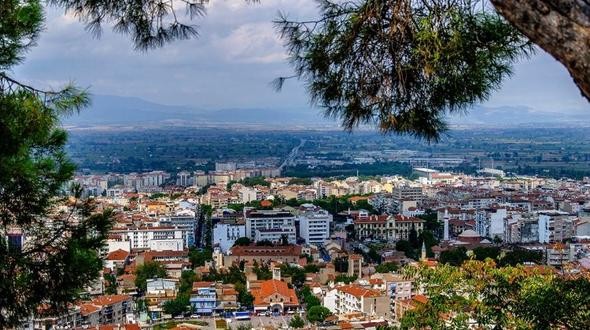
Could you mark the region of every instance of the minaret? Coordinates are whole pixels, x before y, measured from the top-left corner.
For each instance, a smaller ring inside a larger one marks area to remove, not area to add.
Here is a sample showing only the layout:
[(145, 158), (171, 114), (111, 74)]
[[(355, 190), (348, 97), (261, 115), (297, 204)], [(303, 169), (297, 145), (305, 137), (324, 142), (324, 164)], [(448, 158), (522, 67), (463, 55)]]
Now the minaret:
[(449, 241), (449, 220), (448, 209), (445, 209), (444, 220), (443, 218), (444, 223), (444, 227), (443, 240), (445, 241)]
[(427, 259), (426, 252), (426, 248), (424, 240), (423, 242), (421, 252), (421, 256), (422, 257), (419, 259), (423, 261)]

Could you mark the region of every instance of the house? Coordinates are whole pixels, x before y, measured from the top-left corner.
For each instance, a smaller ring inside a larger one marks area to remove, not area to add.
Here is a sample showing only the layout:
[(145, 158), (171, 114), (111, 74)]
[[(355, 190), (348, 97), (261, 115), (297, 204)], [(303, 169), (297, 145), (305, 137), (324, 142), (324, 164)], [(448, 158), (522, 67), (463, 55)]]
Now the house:
[(104, 264), (105, 262), (105, 267), (111, 269), (109, 270), (115, 271), (118, 269), (123, 269), (129, 261), (129, 252), (122, 249), (119, 249), (109, 253), (108, 254), (105, 259)]
[(327, 293), (328, 300), (324, 299), (324, 306), (332, 311), (332, 313), (340, 315), (355, 313), (361, 313), (367, 316), (388, 318), (391, 314), (389, 297), (386, 294), (374, 289), (365, 288), (356, 284), (353, 284), (336, 287)]
[(235, 289), (235, 284), (227, 284), (217, 283), (215, 288), (216, 292), (217, 301), (216, 302), (216, 310), (220, 312), (226, 312), (233, 311), (238, 309), (238, 293)]
[(289, 287), (287, 283), (277, 279), (273, 279), (261, 282), (259, 288), (255, 289), (251, 289), (251, 293), (254, 297), (254, 312), (269, 311), (276, 315), (295, 310), (299, 307), (299, 302), (294, 289)]
[(215, 282), (206, 282), (202, 281), (200, 282), (194, 282), (190, 299), (190, 303), (194, 314), (211, 315), (215, 309), (217, 305), (217, 299), (216, 286)]
[(147, 283), (145, 297), (148, 305), (160, 305), (165, 302), (171, 300), (175, 300), (178, 290), (177, 288), (179, 280), (175, 279), (165, 279), (158, 278), (154, 279), (149, 279), (145, 282)]

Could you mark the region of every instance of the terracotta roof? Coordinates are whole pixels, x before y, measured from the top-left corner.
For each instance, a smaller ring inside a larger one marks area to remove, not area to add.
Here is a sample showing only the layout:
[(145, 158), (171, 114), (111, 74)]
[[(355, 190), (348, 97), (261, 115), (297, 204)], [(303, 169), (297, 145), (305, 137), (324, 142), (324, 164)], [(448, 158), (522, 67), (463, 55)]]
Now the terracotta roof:
[(400, 214), (399, 214), (395, 216), (395, 221), (398, 222), (418, 222), (422, 223), (426, 221), (424, 220), (416, 217), (412, 217), (404, 216)]
[(264, 255), (269, 256), (295, 256), (299, 257), (301, 254), (301, 247), (294, 245), (289, 245), (287, 246), (236, 246), (231, 248), (231, 254), (237, 256), (259, 256)]
[(128, 253), (127, 251), (120, 249), (117, 250), (112, 252), (107, 255), (106, 260), (118, 261), (122, 261), (126, 260), (129, 255), (129, 251)]
[(255, 299), (254, 301), (254, 305), (268, 305), (264, 300), (268, 297), (274, 294), (278, 294), (286, 298), (285, 305), (299, 305), (299, 303), (294, 289), (288, 287), (287, 283), (278, 280), (273, 279), (262, 282), (260, 285), (260, 288), (255, 290), (250, 290)]
[(216, 283), (215, 282), (199, 281), (198, 282), (194, 282), (192, 286), (193, 290), (200, 288), (207, 288), (212, 286)]
[(355, 224), (376, 223), (386, 223), (387, 221), (388, 216), (386, 215), (371, 215), (367, 217), (365, 216), (356, 216), (353, 221)]
[(426, 296), (422, 295), (417, 295), (413, 297), (413, 300), (422, 304), (426, 304), (428, 302), (428, 298)]
[(95, 305), (102, 306), (116, 304), (127, 300), (131, 300), (131, 296), (125, 295), (106, 295), (102, 296), (99, 296), (95, 298), (90, 302)]
[(82, 316), (86, 316), (90, 314), (94, 313), (100, 310), (101, 308), (102, 307), (89, 303), (86, 303), (79, 305), (80, 309), (80, 313)]
[(368, 289), (361, 287), (357, 285), (347, 285), (339, 287), (336, 289), (338, 290), (351, 295), (357, 298), (364, 297), (380, 297), (381, 293), (380, 292), (376, 290)]

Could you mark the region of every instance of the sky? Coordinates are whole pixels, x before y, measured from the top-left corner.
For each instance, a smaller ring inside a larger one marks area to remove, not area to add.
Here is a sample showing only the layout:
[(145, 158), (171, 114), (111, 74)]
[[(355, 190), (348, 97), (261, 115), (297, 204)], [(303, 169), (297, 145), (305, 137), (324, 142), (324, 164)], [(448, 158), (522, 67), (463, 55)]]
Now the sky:
[[(240, 108), (297, 109), (312, 111), (302, 84), (297, 81), (289, 81), (281, 92), (275, 92), (269, 85), (274, 78), (292, 74), (282, 43), (272, 23), (280, 10), (293, 19), (306, 19), (315, 17), (317, 13), (313, 0), (264, 0), (259, 4), (247, 4), (242, 0), (211, 0), (207, 7), (207, 15), (194, 21), (199, 26), (200, 38), (178, 41), (147, 53), (135, 51), (128, 36), (114, 34), (107, 25), (100, 39), (94, 38), (75, 17), (64, 14), (62, 9), (48, 9), (46, 27), (36, 47), (29, 52), (25, 61), (13, 71), (15, 75), (40, 87), (56, 88), (73, 81), (76, 85), (89, 88), (91, 93), (98, 94), (137, 97), (154, 102), (171, 105), (181, 105), (205, 109)], [(526, 106), (538, 111), (577, 113), (590, 110), (588, 103), (583, 99), (566, 70), (557, 62), (541, 50), (536, 55), (518, 63), (513, 76), (483, 105), (492, 106)]]

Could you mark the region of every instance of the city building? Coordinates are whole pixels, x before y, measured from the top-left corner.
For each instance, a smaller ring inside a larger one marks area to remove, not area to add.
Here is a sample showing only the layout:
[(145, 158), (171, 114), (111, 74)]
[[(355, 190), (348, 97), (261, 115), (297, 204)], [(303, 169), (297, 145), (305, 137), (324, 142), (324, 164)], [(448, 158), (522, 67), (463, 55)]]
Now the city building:
[(330, 235), (330, 225), (334, 217), (329, 212), (311, 204), (304, 204), (299, 207), (300, 214), (296, 217), (299, 221), (300, 235), (308, 244), (313, 244), (319, 246), (329, 239)]
[(295, 217), (291, 212), (283, 210), (250, 210), (245, 213), (246, 231), (246, 235), (251, 239), (256, 239), (256, 230), (261, 230), (280, 229), (285, 230), (290, 242), (296, 241)]
[(215, 282), (194, 282), (190, 299), (190, 303), (195, 314), (209, 315), (213, 313), (217, 305), (217, 299), (216, 286)]
[(300, 307), (299, 302), (294, 289), (289, 287), (287, 283), (277, 279), (272, 279), (260, 283), (260, 287), (256, 289), (252, 289), (251, 293), (254, 297), (254, 311), (257, 312), (269, 311), (275, 315), (279, 315), (290, 311), (294, 311)]
[(234, 244), (236, 240), (242, 237), (246, 237), (246, 226), (244, 221), (233, 218), (234, 219), (223, 219), (215, 224), (213, 227), (212, 236), (212, 244), (219, 247), (223, 253), (227, 252)]
[(357, 313), (361, 313), (367, 316), (372, 317), (390, 318), (392, 314), (390, 307), (390, 302), (389, 298), (386, 294), (376, 290), (365, 288), (355, 284), (351, 284), (337, 287), (333, 289), (333, 295), (335, 299), (328, 301), (324, 300), (324, 306), (329, 309), (333, 314), (342, 315)]

